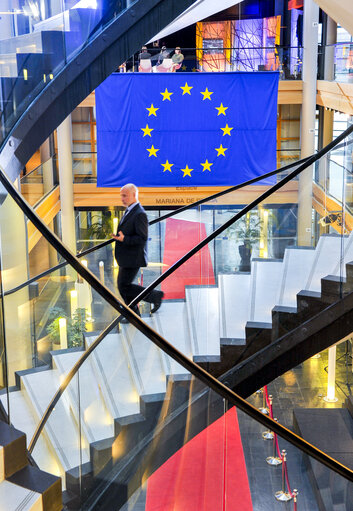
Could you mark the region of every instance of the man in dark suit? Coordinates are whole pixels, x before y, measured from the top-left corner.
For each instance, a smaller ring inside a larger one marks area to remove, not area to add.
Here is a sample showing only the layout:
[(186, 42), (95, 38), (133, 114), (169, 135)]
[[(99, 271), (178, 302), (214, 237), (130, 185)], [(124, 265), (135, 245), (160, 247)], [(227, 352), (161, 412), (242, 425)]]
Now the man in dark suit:
[[(138, 201), (138, 190), (136, 186), (132, 184), (128, 184), (121, 188), (120, 194), (121, 200), (126, 209), (124, 214), (118, 225), (117, 232), (113, 237), (116, 241), (115, 248), (115, 257), (119, 266), (119, 270), (117, 282), (118, 288), (121, 295), (127, 305), (145, 289), (142, 286), (132, 283), (139, 271), (140, 267), (147, 267), (147, 255), (148, 221), (145, 211)], [(151, 310), (152, 313), (157, 311), (161, 305), (163, 295), (162, 291), (154, 290), (143, 299), (146, 301), (154, 304)], [(140, 314), (137, 305), (133, 312)]]

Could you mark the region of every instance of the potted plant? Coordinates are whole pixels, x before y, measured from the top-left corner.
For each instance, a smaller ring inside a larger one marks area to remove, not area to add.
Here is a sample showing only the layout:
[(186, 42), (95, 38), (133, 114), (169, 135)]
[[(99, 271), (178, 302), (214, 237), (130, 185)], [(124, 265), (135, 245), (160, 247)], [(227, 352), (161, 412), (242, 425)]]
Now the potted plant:
[(48, 325), (46, 329), (48, 336), (52, 343), (57, 345), (60, 344), (60, 337), (59, 318), (66, 318), (67, 340), (68, 348), (79, 347), (83, 345), (83, 335), (86, 330), (86, 309), (77, 308), (73, 316), (73, 318), (69, 317), (63, 309), (59, 307), (53, 307), (50, 311), (48, 321)]
[(257, 210), (248, 213), (233, 225), (229, 227), (228, 232), (230, 238), (234, 237), (238, 243), (239, 241), (238, 249), (241, 261), (240, 260), (239, 271), (246, 272), (250, 272), (250, 263), (253, 246), (259, 241), (263, 221), (259, 218)]
[[(103, 212), (100, 214), (96, 214), (92, 215), (92, 221), (91, 225), (87, 228), (87, 235), (89, 239), (95, 240), (101, 243), (105, 240), (110, 239), (113, 232), (113, 219), (110, 211), (108, 212)], [(112, 246), (110, 245), (98, 250), (98, 255), (99, 259), (107, 261), (111, 255)]]

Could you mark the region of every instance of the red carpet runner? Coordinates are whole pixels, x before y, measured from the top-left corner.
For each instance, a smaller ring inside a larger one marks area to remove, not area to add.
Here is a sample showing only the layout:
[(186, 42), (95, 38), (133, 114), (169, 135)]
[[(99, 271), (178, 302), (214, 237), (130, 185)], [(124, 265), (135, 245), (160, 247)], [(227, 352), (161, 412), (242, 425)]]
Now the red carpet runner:
[[(213, 268), (209, 248), (206, 246), (185, 263), (162, 283), (161, 288), (164, 291), (166, 299), (181, 299), (185, 298), (185, 285), (214, 285), (215, 283)], [(170, 266), (202, 240), (206, 237), (206, 232), (205, 225), (201, 223), (170, 218), (166, 222), (165, 240), (164, 247), (163, 261), (166, 269)]]
[(187, 443), (166, 462), (148, 479), (145, 511), (252, 511), (252, 504), (236, 411), (234, 407), (223, 416)]

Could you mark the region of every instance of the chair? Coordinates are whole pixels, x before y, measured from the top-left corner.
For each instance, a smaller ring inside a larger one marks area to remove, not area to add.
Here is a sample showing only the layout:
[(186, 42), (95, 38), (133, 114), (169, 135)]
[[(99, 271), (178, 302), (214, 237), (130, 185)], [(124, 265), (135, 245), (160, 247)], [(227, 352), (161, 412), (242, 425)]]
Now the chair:
[(141, 59), (139, 63), (139, 72), (152, 72), (152, 66), (151, 59)]
[(173, 63), (171, 58), (165, 58), (162, 63), (158, 66), (156, 66), (156, 71), (159, 72), (171, 72), (172, 65)]

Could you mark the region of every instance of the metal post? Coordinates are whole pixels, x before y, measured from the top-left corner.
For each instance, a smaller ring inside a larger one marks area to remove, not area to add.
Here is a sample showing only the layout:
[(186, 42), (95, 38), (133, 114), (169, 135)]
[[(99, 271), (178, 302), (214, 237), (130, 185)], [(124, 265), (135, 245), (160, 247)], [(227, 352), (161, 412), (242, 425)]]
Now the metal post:
[(285, 479), (286, 465), (286, 451), (282, 449), (281, 455), (282, 453), (282, 461), (283, 459), (282, 466), (282, 490), (278, 491), (275, 493), (275, 497), (278, 501), (285, 502), (286, 502), (292, 499), (292, 495), (289, 493), (285, 491), (285, 487), (286, 483)]

